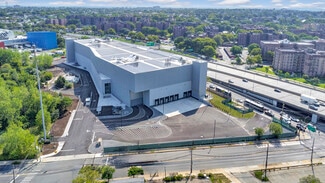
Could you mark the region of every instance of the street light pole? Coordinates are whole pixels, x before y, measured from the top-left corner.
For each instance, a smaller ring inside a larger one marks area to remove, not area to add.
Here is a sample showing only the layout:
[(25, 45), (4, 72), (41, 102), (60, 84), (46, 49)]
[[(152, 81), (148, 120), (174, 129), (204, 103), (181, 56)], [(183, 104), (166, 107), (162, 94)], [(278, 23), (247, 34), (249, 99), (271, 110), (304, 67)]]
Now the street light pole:
[(37, 77), (38, 87), (40, 98), (40, 103), (42, 118), (42, 122), (44, 134), (44, 143), (46, 140), (46, 129), (45, 125), (44, 112), (42, 100), (42, 93), (40, 85), (40, 80), (38, 66), (38, 62), (36, 58), (36, 47), (34, 44), (34, 58), (36, 65), (36, 69)]

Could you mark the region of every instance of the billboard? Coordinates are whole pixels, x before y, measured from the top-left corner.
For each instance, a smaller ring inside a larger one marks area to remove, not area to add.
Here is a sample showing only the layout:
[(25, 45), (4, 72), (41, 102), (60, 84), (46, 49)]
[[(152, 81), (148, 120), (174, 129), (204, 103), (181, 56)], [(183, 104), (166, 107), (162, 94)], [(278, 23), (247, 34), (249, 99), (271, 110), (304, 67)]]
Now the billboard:
[(0, 40), (4, 40), (13, 39), (15, 38), (15, 36), (13, 32), (14, 31), (4, 29), (0, 29)]

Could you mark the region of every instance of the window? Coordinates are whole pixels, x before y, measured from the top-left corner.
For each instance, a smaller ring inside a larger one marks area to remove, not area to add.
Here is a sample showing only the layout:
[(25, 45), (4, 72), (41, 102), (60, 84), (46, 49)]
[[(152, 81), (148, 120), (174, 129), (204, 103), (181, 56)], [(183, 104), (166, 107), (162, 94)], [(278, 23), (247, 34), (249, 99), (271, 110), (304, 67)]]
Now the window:
[(105, 83), (104, 87), (105, 85), (105, 94), (111, 94), (111, 83)]

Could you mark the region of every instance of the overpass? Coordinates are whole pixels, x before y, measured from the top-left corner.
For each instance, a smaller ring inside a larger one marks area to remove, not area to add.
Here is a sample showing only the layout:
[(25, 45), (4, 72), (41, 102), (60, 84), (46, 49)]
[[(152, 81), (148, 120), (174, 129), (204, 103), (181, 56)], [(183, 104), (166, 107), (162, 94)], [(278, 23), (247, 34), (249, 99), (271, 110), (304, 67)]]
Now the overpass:
[[(292, 113), (299, 112), (297, 115), (304, 116), (310, 115), (312, 122), (316, 123), (320, 119), (325, 121), (325, 107), (321, 106), (317, 111), (310, 109), (308, 105), (301, 102), (300, 97), (301, 93), (302, 94), (310, 95), (316, 98), (320, 101), (325, 101), (325, 92), (318, 88), (307, 85), (303, 85), (296, 83), (292, 81), (286, 80), (280, 78), (246, 70), (236, 68), (232, 66), (220, 64), (213, 64), (209, 63), (208, 66), (209, 70), (207, 74), (212, 80), (226, 87), (231, 90), (253, 97), (270, 105), (276, 106), (280, 108), (284, 107), (289, 110), (292, 110)], [(276, 89), (282, 90), (280, 92), (273, 91)], [(243, 79), (249, 80), (248, 82), (244, 82)], [(231, 79), (231, 83), (227, 82)]]

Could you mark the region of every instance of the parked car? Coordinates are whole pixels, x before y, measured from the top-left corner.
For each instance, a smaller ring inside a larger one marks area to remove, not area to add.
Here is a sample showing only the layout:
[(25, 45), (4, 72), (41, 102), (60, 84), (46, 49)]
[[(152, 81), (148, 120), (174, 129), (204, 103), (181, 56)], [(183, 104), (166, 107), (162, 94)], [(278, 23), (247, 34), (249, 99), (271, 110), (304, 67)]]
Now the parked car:
[(213, 85), (209, 85), (209, 88), (214, 89), (215, 89), (215, 86)]

